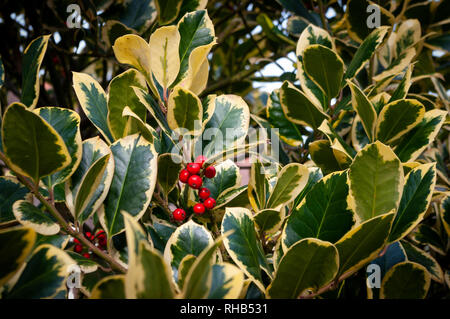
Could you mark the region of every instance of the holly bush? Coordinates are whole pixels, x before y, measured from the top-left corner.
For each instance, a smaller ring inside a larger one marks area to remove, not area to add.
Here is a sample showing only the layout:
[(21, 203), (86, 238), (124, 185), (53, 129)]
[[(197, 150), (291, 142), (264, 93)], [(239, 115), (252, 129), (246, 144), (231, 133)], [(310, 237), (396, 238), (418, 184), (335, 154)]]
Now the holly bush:
[[(3, 298), (415, 298), (449, 298), (450, 274), (448, 254), (450, 229), (448, 79), (449, 2), (441, 1), (314, 1), (242, 2), (137, 0), (114, 4), (82, 3), (88, 26), (75, 31), (72, 41), (80, 41), (79, 30), (84, 30), (85, 51), (72, 53), (67, 34), (56, 27), (60, 20), (36, 29), (43, 32), (21, 49), (21, 78), (15, 74), (10, 52), (2, 52), (1, 83), (2, 87), (0, 207), (0, 293)], [(263, 68), (294, 51), (294, 69), (277, 76), (256, 76)], [(40, 14), (56, 17), (66, 7), (52, 3)], [(271, 82), (279, 87), (267, 94), (252, 82)], [(241, 163), (250, 161), (249, 180), (243, 178)], [(59, 44), (50, 36), (51, 24), (61, 32)], [(54, 101), (64, 101), (65, 105), (47, 107)], [(45, 60), (47, 49), (54, 54), (52, 59)], [(17, 93), (15, 102), (5, 92)]]

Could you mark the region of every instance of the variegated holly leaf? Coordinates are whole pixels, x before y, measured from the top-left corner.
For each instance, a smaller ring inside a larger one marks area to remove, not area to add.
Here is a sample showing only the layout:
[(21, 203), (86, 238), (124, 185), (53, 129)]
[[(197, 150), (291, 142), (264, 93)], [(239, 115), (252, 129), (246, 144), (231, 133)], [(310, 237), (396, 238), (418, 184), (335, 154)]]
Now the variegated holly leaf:
[(29, 193), (29, 190), (20, 183), (16, 178), (12, 177), (1, 176), (0, 179), (0, 225), (11, 221), (15, 220), (12, 207), (16, 201), (25, 199)]
[(181, 135), (188, 133), (195, 136), (201, 134), (203, 113), (202, 104), (199, 98), (192, 92), (177, 85), (170, 94), (168, 103), (167, 120), (169, 127), (176, 132)]
[(401, 163), (391, 148), (377, 141), (364, 147), (356, 156), (348, 172), (348, 177), (350, 192), (348, 199), (349, 206), (356, 214), (358, 220), (365, 221), (379, 215), (385, 214), (394, 209), (396, 210), (399, 206), (404, 183), (404, 175)]
[(339, 280), (344, 279), (357, 271), (367, 263), (375, 258), (384, 247), (388, 237), (389, 233), (395, 214), (395, 212), (389, 212), (389, 213), (377, 216), (365, 221), (353, 228), (338, 241), (335, 245), (339, 253)]
[(324, 175), (330, 174), (330, 173), (341, 170), (341, 167), (339, 163), (336, 159), (330, 144), (329, 140), (318, 140), (309, 144), (309, 151), (311, 158), (316, 165), (321, 169)]
[(132, 215), (135, 219), (139, 219), (145, 212), (150, 203), (156, 182), (157, 174), (157, 155), (153, 145), (144, 139), (138, 134), (128, 136), (117, 141), (111, 145), (111, 151), (114, 157), (115, 165), (115, 170), (114, 175), (108, 195), (104, 203), (104, 218), (108, 235), (110, 237), (123, 231), (124, 229), (123, 211)]
[(57, 172), (70, 165), (71, 161), (70, 154), (62, 138), (53, 127), (52, 127), (40, 116), (29, 110), (21, 103), (12, 103), (6, 110), (3, 118), (2, 129), (3, 148), (8, 160), (8, 165), (19, 173), (29, 177), (37, 184), (41, 178)]
[(272, 282), (267, 290), (267, 294), (272, 298), (298, 298), (303, 295), (308, 295), (308, 293), (315, 292), (333, 280), (338, 272), (339, 262), (338, 252), (335, 246), (328, 242), (312, 238), (308, 238), (300, 241), (289, 248), (285, 253), (279, 264)]
[[(82, 148), (83, 149), (81, 161), (77, 169), (68, 181), (66, 181), (65, 190), (66, 204), (74, 216), (77, 216), (78, 221), (82, 224), (96, 212), (106, 197), (108, 193), (114, 173), (114, 160), (110, 150), (106, 143), (98, 137), (94, 137), (83, 141)], [(99, 172), (103, 170), (103, 165), (107, 155), (109, 157), (99, 184), (95, 187), (92, 183), (96, 183)], [(84, 209), (76, 212), (75, 208), (77, 198), (78, 196), (81, 206), (78, 206)], [(86, 192), (83, 196), (79, 195), (80, 188), (83, 184)], [(89, 174), (89, 178), (86, 176)]]
[[(305, 48), (302, 55), (303, 61), (303, 67), (309, 77), (317, 86), (321, 88), (327, 98), (327, 102), (336, 96), (337, 96), (340, 90), (344, 72), (344, 63), (340, 57), (331, 49), (326, 46), (319, 44), (314, 44)], [(333, 70), (333, 72), (329, 72), (329, 70)]]
[(140, 241), (138, 246), (139, 252), (136, 257), (136, 261), (130, 265), (127, 273), (125, 277), (125, 290), (127, 298), (136, 299), (170, 299), (174, 297), (175, 293), (175, 288), (172, 280), (170, 277), (170, 269), (168, 264), (164, 262), (163, 257), (160, 252), (151, 247), (146, 241)]
[(308, 180), (309, 176), (309, 172), (306, 166), (296, 163), (290, 163), (282, 168), (282, 170), (278, 173), (275, 186), (274, 186), (270, 196), (267, 201), (266, 208), (280, 209), (280, 207), (287, 205), (295, 199), (304, 188)]
[(330, 118), (329, 116), (321, 110), (321, 107), (315, 104), (301, 91), (295, 87), (292, 83), (285, 81), (280, 90), (280, 100), (283, 111), (287, 119), (293, 123), (312, 127), (314, 129), (318, 128), (323, 121)]
[[(166, 90), (176, 79), (180, 69), (180, 58), (178, 54), (178, 51), (180, 43), (180, 35), (177, 26), (166, 26), (158, 29), (151, 34), (149, 42), (151, 59), (150, 62), (150, 66), (153, 74), (157, 82), (162, 86), (163, 90)], [(183, 2), (178, 0), (179, 3)]]
[(31, 109), (35, 107), (38, 101), (40, 88), (39, 75), (40, 67), (46, 51), (50, 35), (44, 35), (46, 36), (41, 36), (33, 40), (24, 51), (24, 54), (22, 58), (22, 83), (21, 102), (27, 107)]
[(158, 155), (158, 170), (157, 181), (163, 192), (166, 197), (175, 187), (179, 179), (179, 174), (183, 167), (182, 157), (176, 154), (168, 153)]
[(332, 38), (327, 31), (312, 24), (309, 24), (302, 32), (297, 43), (296, 54), (298, 59), (297, 68), (297, 74), (303, 91), (313, 104), (321, 106), (321, 109), (326, 110), (328, 107), (327, 98), (323, 90), (312, 81), (306, 73), (303, 63), (303, 51), (309, 46), (315, 44), (320, 44), (330, 49), (334, 49), (334, 43)]
[(401, 239), (413, 230), (420, 222), (428, 209), (436, 182), (436, 168), (434, 163), (429, 163), (418, 166), (411, 170), (406, 177), (406, 179), (401, 200), (393, 224), (389, 239), (390, 243)]
[(395, 152), (402, 162), (409, 162), (413, 161), (419, 157), (429, 144), (434, 140), (445, 120), (447, 113), (446, 111), (435, 109), (425, 113), (421, 122), (405, 135), (403, 137), (396, 147)]
[(407, 261), (397, 264), (387, 272), (381, 284), (380, 297), (383, 299), (423, 299), (426, 297), (430, 284), (430, 275), (424, 266), (421, 265), (414, 262)]
[(353, 108), (357, 113), (367, 135), (370, 141), (374, 140), (376, 124), (377, 124), (377, 115), (376, 111), (374, 107), (370, 101), (361, 89), (348, 80), (346, 81), (349, 86), (352, 94), (352, 104)]
[(258, 287), (262, 291), (266, 290), (262, 281), (262, 268), (271, 277), (271, 272), (270, 267), (264, 253), (262, 246), (255, 229), (255, 223), (249, 210), (244, 208), (231, 208), (227, 207), (222, 221), (221, 230), (222, 236), (232, 230), (233, 231), (229, 236), (224, 239), (224, 244), (231, 258), (236, 264)]
[(229, 192), (241, 186), (241, 175), (238, 166), (231, 160), (225, 160), (225, 161), (216, 166), (215, 165), (216, 173), (215, 177), (208, 179), (204, 179), (202, 187), (206, 187), (210, 190), (211, 194), (210, 196), (216, 200), (224, 196)]
[(444, 282), (444, 274), (441, 267), (434, 257), (433, 257), (428, 253), (410, 243), (406, 241), (402, 240), (400, 243), (409, 261), (418, 263), (425, 267), (430, 274), (431, 278), (436, 281), (443, 284)]
[(140, 101), (132, 87), (137, 87), (141, 89), (146, 89), (146, 83), (144, 77), (134, 69), (130, 69), (113, 78), (110, 83), (108, 92), (107, 103), (108, 110), (107, 117), (108, 126), (112, 135), (116, 140), (131, 134), (138, 132), (137, 128), (129, 118), (123, 116), (123, 110), (127, 107), (143, 121), (146, 119), (146, 108)]
[(0, 230), (0, 252), (2, 256), (0, 260), (0, 287), (7, 283), (21, 267), (31, 251), (34, 245), (36, 238), (36, 233), (32, 228), (24, 227), (16, 227)]
[(164, 259), (171, 267), (174, 278), (178, 278), (178, 269), (183, 258), (187, 255), (193, 255), (198, 257), (202, 252), (206, 248), (214, 242), (211, 233), (203, 226), (198, 224), (191, 220), (176, 229), (172, 234), (166, 245), (164, 252)]
[(88, 118), (104, 137), (109, 144), (114, 140), (109, 127), (107, 117), (108, 115), (107, 96), (103, 89), (97, 81), (89, 75), (84, 73), (73, 72), (73, 86), (80, 105)]
[(401, 99), (390, 103), (383, 107), (381, 111), (377, 122), (376, 133), (377, 140), (387, 144), (390, 144), (397, 140), (412, 129), (421, 122), (425, 113), (425, 109), (423, 105), (416, 100), (406, 99)]
[(61, 290), (65, 289), (66, 280), (69, 274), (69, 266), (75, 264), (74, 260), (66, 253), (62, 250), (47, 244), (40, 246), (34, 251), (16, 283), (8, 293), (6, 298), (11, 299), (27, 299), (50, 298), (58, 294)]
[(91, 294), (90, 299), (126, 299), (125, 290), (125, 275), (111, 275), (113, 276), (108, 276), (102, 279), (96, 283), (92, 290)]
[(19, 222), (24, 226), (29, 227), (33, 229), (38, 233), (44, 235), (53, 235), (59, 233), (60, 227), (49, 215), (26, 200), (19, 200), (14, 203), (13, 208), (14, 215)]
[(82, 143), (80, 129), (80, 116), (74, 111), (56, 107), (43, 107), (35, 110), (35, 113), (39, 115), (49, 124), (55, 129), (62, 138), (67, 148), (71, 158), (71, 163), (61, 171), (55, 173), (46, 177), (43, 181), (48, 188), (52, 188), (58, 184), (65, 182), (75, 171), (77, 169), (82, 157)]
[(260, 210), (254, 217), (254, 220), (259, 231), (270, 234), (278, 231), (285, 218), (285, 213), (286, 215), (285, 209), (282, 208), (281, 210), (267, 209)]
[(349, 192), (349, 188), (347, 184), (347, 176), (346, 172), (335, 172), (324, 177), (316, 184), (311, 189), (300, 203), (293, 211), (289, 217), (282, 234), (283, 247), (287, 249), (298, 241), (305, 238), (315, 238), (328, 241), (334, 243), (344, 236), (352, 227), (355, 222), (353, 212), (348, 208), (346, 200)]
[(158, 21), (160, 25), (165, 25), (170, 23), (174, 21), (178, 16), (180, 12), (181, 7), (184, 1), (182, 0), (155, 0), (156, 7), (158, 15)]
[(212, 266), (212, 276), (211, 287), (208, 294), (208, 299), (238, 299), (240, 295), (242, 289), (244, 285), (244, 275), (242, 271), (237, 267), (229, 263), (219, 263)]

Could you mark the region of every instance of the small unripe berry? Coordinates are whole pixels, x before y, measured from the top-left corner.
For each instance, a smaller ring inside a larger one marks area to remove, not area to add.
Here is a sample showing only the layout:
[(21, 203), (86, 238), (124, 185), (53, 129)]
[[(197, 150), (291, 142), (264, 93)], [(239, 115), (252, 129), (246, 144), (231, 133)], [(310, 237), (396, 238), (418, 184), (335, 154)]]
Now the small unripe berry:
[(211, 209), (215, 207), (216, 203), (216, 201), (211, 197), (210, 197), (206, 199), (203, 204), (204, 204), (205, 207), (210, 210)]
[(178, 221), (183, 221), (185, 219), (186, 215), (185, 211), (183, 209), (179, 208), (177, 209), (175, 209), (172, 214), (173, 214), (173, 218)]
[(216, 171), (214, 167), (212, 166), (208, 166), (205, 170), (204, 175), (208, 178), (212, 178), (216, 175)]
[(200, 164), (201, 167), (203, 164), (207, 159), (205, 156), (201, 155), (200, 155), (196, 158), (195, 162), (199, 164)]
[(84, 253), (83, 256), (84, 257), (89, 259), (91, 257), (89, 253)]
[(179, 180), (183, 183), (187, 183), (190, 175), (189, 171), (185, 169), (181, 170), (181, 171), (179, 175)]
[(199, 197), (204, 200), (208, 198), (209, 196), (210, 198), (211, 193), (209, 189), (207, 188), (201, 188), (199, 191)]
[(203, 204), (199, 203), (195, 204), (197, 205), (194, 205), (193, 209), (194, 213), (201, 215), (202, 214), (205, 212), (205, 206)]
[(198, 163), (190, 163), (187, 165), (187, 169), (188, 171), (191, 175), (195, 175), (199, 173), (201, 168), (201, 165)]
[(202, 180), (200, 176), (197, 175), (193, 175), (189, 177), (188, 182), (188, 183), (191, 188), (198, 189), (202, 186)]
[(81, 253), (83, 249), (82, 245), (78, 244), (74, 246), (74, 251), (78, 253)]

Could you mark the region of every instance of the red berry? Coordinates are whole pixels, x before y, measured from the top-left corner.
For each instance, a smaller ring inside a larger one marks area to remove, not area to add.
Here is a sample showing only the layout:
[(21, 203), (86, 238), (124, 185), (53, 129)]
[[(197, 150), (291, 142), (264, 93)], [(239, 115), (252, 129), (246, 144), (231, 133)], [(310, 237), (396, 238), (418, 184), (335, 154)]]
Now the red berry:
[(201, 165), (198, 163), (190, 163), (187, 165), (187, 169), (190, 174), (195, 175), (199, 173), (201, 169)]
[(82, 245), (77, 244), (77, 245), (74, 246), (74, 251), (78, 253), (81, 253), (83, 249)]
[(105, 231), (101, 229), (97, 231), (97, 236), (102, 235), (100, 234), (105, 234)]
[(90, 240), (93, 241), (95, 240), (95, 235), (91, 235)]
[(100, 234), (98, 234), (97, 237), (99, 240), (103, 240), (106, 239), (106, 235), (102, 233)]
[(85, 238), (86, 236), (89, 240), (90, 239), (92, 235), (91, 232), (86, 232), (85, 234)]
[(185, 169), (184, 169), (180, 172), (179, 176), (179, 180), (183, 183), (187, 183), (190, 175), (189, 171)]
[(99, 240), (99, 245), (103, 248), (104, 248), (108, 245), (107, 244), (106, 238), (101, 238), (103, 239)]
[(84, 252), (83, 257), (88, 258), (90, 258), (91, 257), (89, 253), (85, 253)]
[(200, 164), (201, 167), (203, 164), (207, 159), (205, 156), (201, 155), (200, 155), (196, 158), (195, 162), (199, 164)]
[(188, 182), (188, 183), (191, 188), (198, 189), (202, 186), (202, 180), (200, 176), (197, 175), (193, 175), (189, 177)]
[(179, 208), (173, 211), (173, 218), (178, 221), (183, 221), (185, 219), (186, 215), (185, 211), (183, 209)]
[(211, 209), (215, 207), (216, 203), (216, 201), (211, 197), (210, 197), (206, 199), (203, 204), (204, 204), (204, 205), (207, 209)]
[(199, 191), (199, 197), (204, 200), (208, 198), (208, 196), (209, 198), (211, 193), (210, 190), (207, 188), (201, 188)]
[(208, 178), (212, 178), (216, 175), (216, 171), (214, 167), (212, 166), (210, 166), (206, 168), (205, 171), (204, 175)]
[(203, 204), (199, 203), (198, 203), (194, 205), (193, 209), (194, 213), (201, 215), (202, 214), (205, 212), (205, 206)]
[(74, 243), (79, 244), (80, 244), (80, 241), (76, 238), (74, 238), (73, 241)]

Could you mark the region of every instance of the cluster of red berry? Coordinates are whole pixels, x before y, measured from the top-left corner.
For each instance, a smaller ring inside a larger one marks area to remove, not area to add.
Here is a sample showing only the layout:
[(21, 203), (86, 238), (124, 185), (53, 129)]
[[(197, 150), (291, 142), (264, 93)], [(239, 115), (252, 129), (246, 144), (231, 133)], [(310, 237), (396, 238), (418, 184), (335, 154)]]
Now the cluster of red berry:
[[(203, 169), (202, 168), (206, 160), (206, 156), (201, 155), (196, 158), (195, 162), (188, 164), (186, 168), (181, 171), (179, 175), (179, 180), (183, 183), (187, 183), (192, 189), (199, 189), (198, 196), (204, 202), (195, 204), (193, 208), (194, 213), (201, 215), (208, 209), (209, 210), (214, 208), (216, 204), (215, 198), (210, 197), (211, 193), (209, 189), (204, 187), (202, 188), (203, 181), (202, 176), (209, 178), (213, 178), (216, 174), (216, 170), (213, 166), (209, 166)], [(182, 221), (186, 218), (186, 214), (185, 210), (181, 208), (178, 208), (173, 211), (173, 218), (178, 221)]]
[[(103, 250), (106, 250), (107, 242), (107, 238), (106, 234), (104, 230), (98, 230), (96, 234), (95, 235), (90, 232), (85, 232), (85, 237), (98, 247)], [(83, 246), (80, 241), (76, 238), (74, 238), (73, 241), (75, 243), (74, 250), (77, 253), (82, 254), (82, 256), (86, 258), (90, 258), (91, 256), (91, 252), (86, 246), (86, 249), (83, 249)]]

